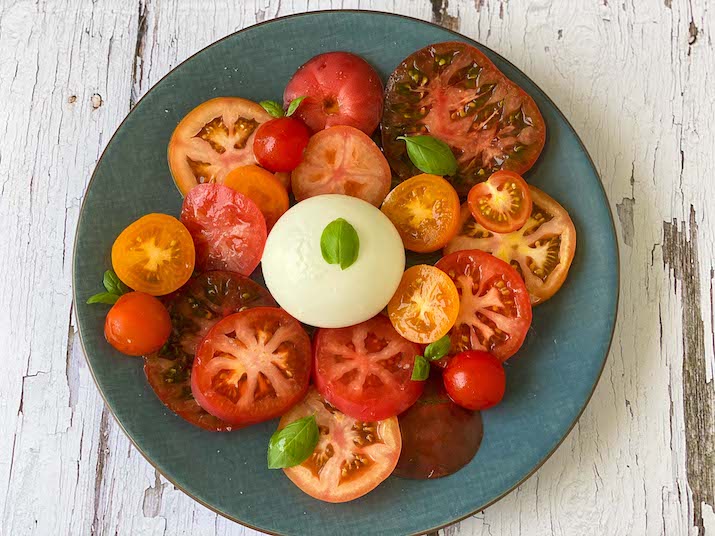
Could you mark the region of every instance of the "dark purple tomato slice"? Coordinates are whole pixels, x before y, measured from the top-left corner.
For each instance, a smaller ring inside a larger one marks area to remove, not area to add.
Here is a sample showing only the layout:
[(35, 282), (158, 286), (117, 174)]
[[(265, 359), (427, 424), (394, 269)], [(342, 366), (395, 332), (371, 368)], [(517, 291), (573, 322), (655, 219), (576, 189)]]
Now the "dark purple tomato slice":
[(399, 477), (413, 479), (432, 479), (447, 476), (454, 473), (469, 463), (479, 449), (483, 434), (482, 418), (479, 412), (475, 412), (462, 408), (450, 400), (444, 388), (441, 375), (433, 368), (432, 373), (428, 381), (423, 394), (414, 405), (398, 417), (402, 439), (402, 448), (399, 460), (393, 474)]
[(226, 316), (249, 308), (261, 306), (277, 306), (268, 291), (247, 277), (229, 271), (208, 271), (195, 276), (176, 292), (163, 298), (172, 322), (172, 330), (168, 341), (159, 352), (145, 357), (144, 371), (151, 386), (159, 398), (167, 407), (192, 424), (211, 431), (229, 431), (234, 427), (206, 412), (195, 400), (190, 386), (191, 372), (197, 347), (208, 331), (220, 320)]
[(424, 134), (438, 138), (450, 146), (458, 161), (458, 172), (450, 180), (460, 196), (466, 196), (473, 185), (486, 180), (493, 173), (501, 169), (512, 171), (521, 175), (533, 165), (542, 151), (545, 141), (545, 123), (533, 99), (522, 89), (510, 80), (477, 48), (462, 42), (445, 42), (425, 47), (417, 51), (404, 60), (391, 75), (386, 86), (385, 106), (381, 126), (384, 151), (389, 163), (400, 179), (404, 180), (419, 173), (408, 158), (404, 142), (397, 137)]

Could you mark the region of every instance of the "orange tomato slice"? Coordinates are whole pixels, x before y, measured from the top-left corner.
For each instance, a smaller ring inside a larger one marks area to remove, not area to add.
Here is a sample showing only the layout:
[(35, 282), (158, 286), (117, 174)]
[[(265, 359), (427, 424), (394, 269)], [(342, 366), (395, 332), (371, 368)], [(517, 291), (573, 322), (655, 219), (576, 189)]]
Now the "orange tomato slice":
[(113, 268), (120, 280), (132, 289), (155, 296), (166, 295), (176, 290), (188, 281), (194, 270), (195, 258), (194, 244), (191, 235), (180, 221), (168, 215), (155, 213), (146, 215), (129, 225), (117, 238), (112, 247), (112, 262)]
[(460, 203), (457, 193), (450, 183), (441, 177), (429, 174), (421, 174), (402, 182), (387, 195), (381, 209), (396, 227), (406, 249), (417, 252), (432, 252), (442, 248), (455, 236), (459, 228)]
[(286, 189), (280, 181), (270, 172), (256, 165), (245, 165), (232, 170), (224, 179), (224, 185), (245, 195), (256, 203), (265, 218), (268, 231), (272, 228), (276, 221), (289, 209), (289, 199)]
[(436, 267), (427, 265), (417, 265), (406, 270), (396, 292), (387, 306), (388, 315), (397, 332), (408, 340), (421, 344), (428, 344), (437, 340), (446, 335), (453, 326), (459, 313), (459, 295), (455, 284), (448, 275)]
[(528, 186), (521, 176), (511, 171), (501, 170), (492, 174), (487, 181), (478, 184), (472, 187), (468, 196), (468, 203), (471, 211), (476, 221), (489, 231), (500, 233), (508, 233), (519, 230), (525, 225), (532, 211), (532, 201)]

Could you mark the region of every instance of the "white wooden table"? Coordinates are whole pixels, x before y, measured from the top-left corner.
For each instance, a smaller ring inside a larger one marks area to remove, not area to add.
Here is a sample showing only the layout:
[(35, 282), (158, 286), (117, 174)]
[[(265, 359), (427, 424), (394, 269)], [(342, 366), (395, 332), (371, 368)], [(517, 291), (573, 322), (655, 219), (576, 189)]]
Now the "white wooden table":
[(493, 48), (521, 68), (551, 96), (579, 132), (598, 167), (617, 220), (622, 269), (620, 315), (606, 370), (583, 417), (555, 455), (526, 483), (490, 509), (441, 532), (445, 535), (715, 535), (715, 429), (713, 288), (715, 276), (715, 153), (715, 8), (704, 0), (449, 0), (221, 0), (138, 0), (122, 2), (103, 0), (0, 0), (0, 375), (0, 534), (5, 535), (257, 535), (213, 513), (168, 484), (132, 447), (102, 403), (78, 344), (71, 298), (72, 243), (83, 193), (103, 147), (136, 100), (181, 60), (219, 38), (254, 23), (290, 13), (327, 8), (356, 8), (392, 11), (430, 20), (457, 30)]

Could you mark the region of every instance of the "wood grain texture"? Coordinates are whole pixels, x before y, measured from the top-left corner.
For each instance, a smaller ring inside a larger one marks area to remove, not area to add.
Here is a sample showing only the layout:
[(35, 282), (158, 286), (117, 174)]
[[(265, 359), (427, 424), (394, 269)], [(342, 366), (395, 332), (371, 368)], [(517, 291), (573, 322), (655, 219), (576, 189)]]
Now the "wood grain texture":
[(715, 213), (707, 208), (715, 193), (715, 159), (711, 148), (715, 130), (715, 54), (712, 41), (715, 16), (705, 0), (579, 0), (575, 2), (498, 0), (242, 0), (140, 0), (122, 3), (76, 0), (0, 1), (0, 196), (0, 304), (5, 312), (0, 328), (4, 367), (0, 387), (0, 535), (52, 534), (139, 535), (257, 535), (213, 513), (169, 485), (134, 449), (104, 407), (87, 368), (73, 325), (70, 281), (73, 236), (83, 192), (103, 147), (131, 106), (173, 66), (214, 40), (254, 23), (295, 12), (332, 8), (376, 9), (406, 14), (453, 28), (493, 48), (521, 68), (551, 96), (581, 135), (599, 170), (617, 219), (622, 269), (620, 315), (613, 347), (602, 379), (586, 412), (559, 450), (530, 480), (486, 511), (440, 532), (445, 536), (648, 535), (715, 535), (715, 430), (713, 284), (715, 277)]

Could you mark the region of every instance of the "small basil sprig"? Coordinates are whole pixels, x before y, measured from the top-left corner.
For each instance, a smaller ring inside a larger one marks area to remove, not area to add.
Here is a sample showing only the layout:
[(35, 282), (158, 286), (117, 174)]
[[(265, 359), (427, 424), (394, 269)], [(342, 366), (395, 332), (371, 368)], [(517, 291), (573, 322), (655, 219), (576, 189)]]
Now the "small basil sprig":
[(428, 379), (430, 370), (429, 361), (435, 361), (447, 355), (451, 345), (450, 335), (446, 335), (441, 338), (429, 344), (426, 348), (423, 356), (419, 355), (415, 356), (411, 379), (415, 381), (422, 381)]
[(100, 303), (113, 305), (118, 300), (120, 296), (130, 291), (130, 289), (120, 281), (117, 275), (111, 269), (104, 272), (103, 280), (103, 284), (107, 292), (101, 292), (90, 297), (86, 303), (91, 304)]
[(319, 441), (319, 429), (314, 415), (310, 415), (290, 423), (284, 428), (275, 432), (270, 439), (267, 456), (268, 468), (273, 469), (292, 467), (300, 464), (310, 457)]
[(353, 226), (343, 218), (338, 218), (327, 225), (322, 233), (320, 241), (321, 253), (325, 261), (329, 264), (339, 264), (342, 270), (344, 270), (351, 266), (357, 259), (359, 251), (359, 238), (357, 233)]
[(443, 176), (455, 175), (457, 168), (457, 161), (450, 147), (444, 142), (431, 136), (425, 135), (409, 136), (401, 136), (396, 139), (405, 141), (409, 158), (416, 167), (423, 172)]
[(286, 112), (285, 113), (280, 103), (274, 101), (266, 100), (259, 103), (272, 117), (279, 118), (293, 115), (302, 102), (307, 96), (301, 96), (291, 101)]

